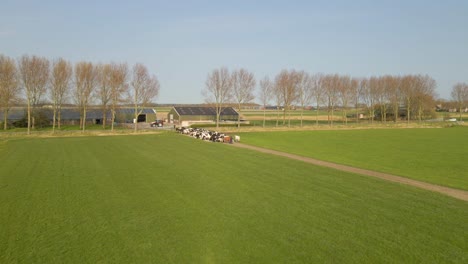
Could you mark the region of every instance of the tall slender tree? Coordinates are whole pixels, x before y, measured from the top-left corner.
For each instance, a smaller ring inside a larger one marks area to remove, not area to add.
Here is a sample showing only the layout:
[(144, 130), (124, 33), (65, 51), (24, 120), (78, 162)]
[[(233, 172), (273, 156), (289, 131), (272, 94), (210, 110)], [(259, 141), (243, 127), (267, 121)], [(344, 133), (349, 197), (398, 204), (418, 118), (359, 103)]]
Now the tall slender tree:
[(403, 100), (406, 110), (406, 114), (407, 124), (409, 124), (412, 115), (411, 114), (414, 101), (415, 89), (416, 83), (415, 76), (409, 75), (407, 75), (402, 78), (401, 83), (401, 92)]
[(18, 62), (21, 82), (26, 94), (27, 106), (27, 117), (28, 123), (27, 132), (29, 135), (32, 127), (34, 129), (35, 118), (34, 117), (35, 111), (34, 111), (37, 105), (40, 101), (42, 96), (46, 93), (47, 85), (49, 78), (49, 62), (46, 58), (34, 56), (23, 55)]
[(95, 66), (90, 62), (78, 62), (75, 66), (75, 89), (74, 96), (80, 112), (80, 127), (84, 133), (86, 126), (87, 110), (92, 100), (92, 95), (94, 91), (97, 84), (97, 70)]
[(232, 87), (232, 79), (229, 73), (229, 70), (225, 67), (221, 67), (220, 69), (216, 69), (211, 72), (207, 77), (205, 84), (205, 89), (201, 92), (205, 98), (205, 102), (209, 104), (214, 105), (216, 113), (216, 126), (218, 129), (219, 125), (220, 116), (227, 103), (231, 100), (233, 96)]
[(8, 113), (10, 108), (16, 101), (19, 97), (19, 88), (17, 70), (16, 65), (14, 60), (4, 55), (0, 55), (0, 108), (3, 109), (3, 128), (5, 131), (8, 127)]
[(263, 106), (263, 127), (265, 127), (266, 117), (266, 108), (268, 103), (271, 99), (273, 94), (273, 85), (268, 76), (265, 76), (260, 82), (259, 98)]
[(117, 64), (112, 62), (111, 66), (110, 87), (110, 98), (111, 120), (111, 131), (114, 131), (114, 127), (116, 112), (118, 106), (123, 100), (123, 96), (128, 90), (128, 67), (126, 63)]
[(350, 88), (350, 92), (349, 90), (350, 96), (350, 101), (353, 103), (355, 115), (355, 120), (357, 124), (359, 121), (359, 111), (358, 113), (359, 107), (359, 96), (360, 80), (357, 78), (353, 78), (351, 79)]
[(347, 76), (340, 76), (338, 83), (337, 92), (338, 92), (339, 100), (341, 104), (343, 115), (343, 121), (346, 125), (348, 121), (347, 118), (347, 113), (349, 105), (349, 104), (352, 99), (353, 94), (352, 93), (352, 86), (351, 88), (352, 82), (351, 77)]
[(334, 113), (339, 96), (338, 93), (339, 82), (340, 78), (338, 74), (333, 74), (335, 75), (326, 75), (323, 82), (325, 89), (325, 93), (327, 101), (328, 115), (328, 120), (330, 125), (333, 126), (334, 117)]
[(278, 127), (279, 126), (280, 112), (280, 111), (284, 111), (283, 101), (282, 96), (282, 92), (281, 88), (276, 81), (275, 81), (273, 85), (273, 92), (275, 100), (276, 106), (276, 125), (274, 126)]
[(396, 123), (400, 115), (399, 110), (400, 109), (401, 95), (400, 85), (401, 79), (399, 76), (394, 76), (388, 75), (384, 77), (387, 84), (387, 91), (388, 99), (390, 103), (393, 117), (393, 121)]
[(303, 118), (304, 108), (308, 105), (309, 105), (312, 99), (313, 95), (313, 87), (314, 83), (309, 74), (303, 71), (301, 71), (297, 73), (297, 99), (301, 106), (301, 119), (300, 126), (303, 127)]
[(102, 125), (105, 130), (106, 127), (107, 113), (111, 99), (112, 93), (111, 85), (112, 71), (112, 64), (101, 64), (96, 67), (97, 75), (97, 81), (98, 83), (96, 91), (96, 97), (99, 99), (101, 108), (102, 116)]
[(249, 103), (253, 101), (255, 97), (254, 95), (254, 91), (256, 83), (255, 78), (253, 73), (249, 72), (245, 69), (241, 69), (237, 70), (232, 73), (232, 89), (234, 98), (238, 106), (238, 129), (240, 126), (241, 108), (242, 104)]
[(318, 118), (320, 110), (320, 106), (323, 102), (325, 93), (323, 83), (324, 78), (323, 74), (319, 73), (312, 75), (312, 79), (313, 85), (312, 91), (315, 103), (316, 103), (316, 125), (320, 124), (318, 123)]
[(289, 71), (287, 70), (283, 70), (275, 77), (275, 82), (279, 93), (280, 93), (283, 104), (284, 109), (283, 116), (283, 125), (285, 125), (286, 119), (286, 115), (288, 115), (288, 127), (290, 127), (290, 112), (292, 108), (293, 103), (297, 100), (297, 89), (299, 77), (298, 79), (298, 73), (294, 70)]
[(427, 75), (419, 75), (415, 77), (416, 84), (415, 89), (415, 98), (414, 100), (416, 109), (416, 113), (418, 117), (418, 121), (421, 122), (427, 111), (433, 107), (436, 95), (435, 90), (437, 85), (435, 80)]
[(71, 64), (62, 58), (59, 58), (53, 62), (53, 65), (51, 77), (51, 88), (50, 93), (53, 104), (53, 132), (55, 132), (56, 124), (57, 122), (59, 130), (61, 126), (61, 111), (67, 95), (69, 91), (70, 82), (72, 78), (73, 72), (73, 68)]
[(142, 112), (144, 108), (149, 106), (153, 99), (154, 99), (158, 96), (160, 88), (159, 82), (155, 75), (150, 75), (146, 66), (142, 64), (138, 63), (133, 66), (131, 83), (130, 98), (132, 99), (134, 110), (134, 131), (137, 132), (138, 128), (138, 117)]
[(375, 85), (376, 85), (375, 89), (376, 95), (376, 101), (380, 110), (380, 112), (381, 122), (385, 122), (387, 121), (388, 101), (388, 86), (385, 78), (383, 77), (377, 77)]

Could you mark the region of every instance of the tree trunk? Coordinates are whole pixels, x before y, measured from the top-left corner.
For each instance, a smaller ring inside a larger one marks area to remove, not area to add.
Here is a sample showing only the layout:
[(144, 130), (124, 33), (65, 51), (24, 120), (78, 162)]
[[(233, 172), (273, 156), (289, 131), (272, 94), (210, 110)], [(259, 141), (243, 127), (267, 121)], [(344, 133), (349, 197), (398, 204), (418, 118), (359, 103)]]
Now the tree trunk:
[(318, 123), (319, 109), (319, 105), (317, 102), (316, 116), (316, 124), (318, 127)]
[(59, 106), (58, 113), (58, 121), (57, 119), (58, 123), (57, 121), (59, 131), (61, 128), (61, 109)]
[(7, 130), (7, 125), (8, 111), (6, 108), (4, 111), (4, 120), (3, 118), (4, 122), (4, 130)]
[[(422, 106), (419, 106), (418, 109), (418, 115), (419, 123), (423, 122), (422, 121), (422, 115), (423, 111)], [(460, 110), (461, 112), (461, 109)]]
[(56, 114), (57, 110), (55, 106), (54, 105), (53, 116), (53, 133), (55, 133), (56, 119)]
[(301, 112), (301, 122), (300, 126), (303, 127), (303, 108), (305, 107), (302, 107)]
[(276, 123), (276, 127), (278, 127), (279, 121), (279, 107), (277, 107), (277, 116)]
[(286, 121), (286, 110), (287, 112), (286, 108), (287, 109), (286, 105), (283, 110), (283, 127), (285, 125)]
[(358, 125), (359, 121), (359, 117), (358, 106), (358, 102), (356, 102), (355, 107), (356, 122)]
[(409, 124), (410, 120), (410, 107), (408, 103), (407, 110), (407, 124)]
[(238, 107), (239, 111), (238, 116), (238, 128), (240, 128), (240, 118), (241, 108), (241, 104), (239, 103)]
[(111, 119), (111, 131), (114, 131), (115, 113), (114, 107), (111, 111), (112, 116)]
[(138, 118), (138, 107), (136, 104), (134, 107), (135, 114), (133, 122), (134, 120), (134, 130), (135, 134), (137, 132)]
[(264, 112), (263, 110), (264, 114), (263, 123), (263, 129), (265, 127), (266, 113), (266, 106), (264, 106)]
[(86, 116), (86, 105), (83, 109), (83, 126), (81, 127), (83, 127), (82, 131), (84, 132), (85, 130)]
[(31, 121), (31, 106), (29, 101), (28, 100), (28, 104), (27, 115), (28, 120), (27, 124), (28, 122), (27, 129), (27, 134), (30, 135)]
[(347, 112), (345, 109), (344, 112), (345, 125), (347, 125), (347, 121), (348, 123), (347, 118)]
[(107, 111), (107, 106), (104, 106), (103, 109), (103, 119), (102, 121), (103, 129), (107, 128), (106, 127)]
[(460, 104), (459, 107), (459, 121), (462, 121), (462, 104)]

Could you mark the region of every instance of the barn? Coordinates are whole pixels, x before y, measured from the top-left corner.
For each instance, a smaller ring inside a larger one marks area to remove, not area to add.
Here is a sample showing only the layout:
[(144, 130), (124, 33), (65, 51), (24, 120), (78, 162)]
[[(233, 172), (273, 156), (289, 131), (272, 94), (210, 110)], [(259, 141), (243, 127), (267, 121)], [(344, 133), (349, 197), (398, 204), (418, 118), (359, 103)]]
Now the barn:
[[(210, 123), (216, 121), (216, 107), (191, 106), (187, 107), (178, 106), (173, 108), (168, 112), (167, 120), (171, 123), (177, 124), (184, 125), (184, 123)], [(237, 121), (239, 115), (238, 112), (231, 107), (226, 107), (222, 109), (220, 117), (220, 121)]]
[[(61, 111), (61, 119), (64, 124), (78, 124), (80, 120), (80, 114), (77, 108), (63, 108)], [(134, 115), (134, 109), (128, 108), (118, 108), (116, 111), (115, 123), (133, 123)], [(86, 111), (86, 123), (100, 124), (102, 123), (103, 113), (101, 109), (92, 108)], [(26, 118), (27, 114), (27, 108), (17, 107), (19, 108), (12, 108), (8, 113), (8, 121), (12, 123)], [(148, 123), (156, 120), (156, 110), (149, 108), (144, 108), (138, 117), (138, 122), (146, 122)], [(43, 115), (46, 120), (51, 123), (53, 118), (53, 110), (48, 107), (43, 108), (36, 108), (35, 112)], [(111, 122), (111, 112), (109, 109), (106, 114), (107, 122)], [(3, 111), (0, 110), (1, 123), (3, 120)]]

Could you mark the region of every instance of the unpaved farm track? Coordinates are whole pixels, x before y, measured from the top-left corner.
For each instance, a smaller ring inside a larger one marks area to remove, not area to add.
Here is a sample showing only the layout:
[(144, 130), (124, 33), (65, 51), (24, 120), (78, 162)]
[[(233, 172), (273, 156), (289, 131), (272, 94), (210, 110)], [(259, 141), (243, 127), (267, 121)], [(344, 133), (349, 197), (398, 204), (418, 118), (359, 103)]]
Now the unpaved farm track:
[(311, 158), (264, 148), (248, 145), (240, 143), (236, 143), (231, 145), (233, 146), (257, 151), (261, 152), (289, 158), (320, 166), (327, 167), (343, 171), (374, 177), (382, 179), (389, 181), (408, 185), (431, 191), (437, 192), (464, 201), (468, 201), (468, 193), (467, 191), (455, 189), (423, 182), (402, 177), (384, 173), (363, 169), (353, 167), (319, 160)]

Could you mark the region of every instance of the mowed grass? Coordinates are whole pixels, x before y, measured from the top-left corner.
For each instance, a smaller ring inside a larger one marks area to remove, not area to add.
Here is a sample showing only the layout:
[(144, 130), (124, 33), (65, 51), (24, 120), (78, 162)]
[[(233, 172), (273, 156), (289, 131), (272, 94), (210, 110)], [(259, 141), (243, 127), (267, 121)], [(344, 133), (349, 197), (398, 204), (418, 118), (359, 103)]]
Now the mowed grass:
[(319, 159), (398, 175), (440, 185), (461, 189), (468, 190), (468, 127), (453, 127), (449, 128), (405, 129), (385, 129), (310, 131), (277, 132), (265, 133), (248, 133), (242, 134), (242, 142), (259, 146)]
[(279, 157), (236, 148), (228, 145), (204, 142), (173, 133), (165, 133), (157, 135), (62, 138), (9, 140), (0, 145), (0, 263), (466, 263), (468, 259), (468, 203), (438, 194), (362, 176), (349, 174)]

